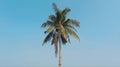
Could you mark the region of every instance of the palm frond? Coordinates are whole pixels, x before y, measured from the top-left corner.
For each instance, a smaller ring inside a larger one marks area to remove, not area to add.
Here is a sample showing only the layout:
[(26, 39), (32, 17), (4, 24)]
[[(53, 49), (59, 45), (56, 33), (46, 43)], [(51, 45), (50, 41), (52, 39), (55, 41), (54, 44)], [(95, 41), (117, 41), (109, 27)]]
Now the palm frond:
[(76, 20), (72, 19), (70, 19), (70, 22), (71, 24), (79, 27), (80, 26), (80, 22)]
[(65, 8), (62, 12), (62, 15), (64, 16), (68, 15), (66, 14), (71, 11), (69, 8)]
[(61, 33), (60, 31), (61, 35), (61, 40), (63, 44), (66, 44), (67, 42), (67, 35), (68, 35), (66, 30), (65, 30), (63, 26), (61, 28)]
[(50, 26), (44, 33), (52, 32), (54, 30), (54, 26)]
[(53, 38), (51, 44), (51, 45), (55, 44), (56, 39), (57, 35), (55, 33), (53, 34)]
[(56, 20), (58, 24), (62, 19), (62, 15), (61, 12), (63, 11), (59, 10), (56, 12)]
[(68, 25), (68, 23), (70, 20), (71, 19), (67, 19), (67, 20), (61, 23), (64, 25)]
[(54, 23), (50, 21), (48, 21), (44, 23), (40, 26), (43, 27), (53, 26), (54, 24)]
[(53, 34), (53, 31), (49, 33), (45, 38), (42, 45), (43, 45), (47, 42), (50, 41), (51, 38)]
[(61, 24), (62, 22), (63, 24), (66, 19), (66, 16), (62, 16), (61, 20)]
[(70, 29), (72, 28), (66, 27), (65, 28), (68, 33), (69, 34), (73, 36), (76, 40), (80, 41), (80, 39), (78, 35), (73, 31), (75, 30)]
[(68, 25), (64, 25), (62, 26), (70, 28), (76, 32), (77, 32), (77, 31), (74, 26)]
[(55, 15), (51, 15), (50, 14), (49, 19), (54, 22), (56, 21), (56, 19)]
[(64, 35), (61, 34), (61, 40), (63, 44), (66, 44), (67, 42), (66, 37), (65, 39)]
[(55, 3), (51, 4), (53, 5), (53, 8), (56, 13), (59, 9), (58, 9), (56, 4)]
[(61, 16), (61, 20), (62, 24), (66, 19), (66, 16), (69, 11), (70, 13), (70, 9), (68, 8), (66, 8), (62, 11)]
[(77, 27), (80, 27), (80, 22), (76, 20), (72, 19), (67, 19), (64, 23), (67, 25), (73, 25)]

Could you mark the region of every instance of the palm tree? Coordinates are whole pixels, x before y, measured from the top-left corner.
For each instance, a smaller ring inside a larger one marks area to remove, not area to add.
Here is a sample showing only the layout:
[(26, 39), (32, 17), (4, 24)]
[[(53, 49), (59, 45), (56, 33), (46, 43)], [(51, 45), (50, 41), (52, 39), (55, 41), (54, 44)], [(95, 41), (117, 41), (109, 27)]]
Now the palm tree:
[(68, 12), (72, 11), (68, 8), (66, 8), (62, 10), (58, 9), (55, 3), (53, 3), (53, 7), (55, 12), (56, 13), (49, 16), (49, 20), (42, 24), (41, 27), (47, 28), (44, 33), (47, 34), (47, 35), (44, 40), (42, 45), (43, 45), (49, 41), (51, 41), (51, 45), (54, 45), (55, 51), (55, 53), (56, 57), (59, 52), (59, 54), (58, 67), (61, 67), (62, 63), (61, 59), (62, 61), (62, 44), (66, 44), (67, 42), (71, 43), (70, 40), (70, 35), (71, 35), (76, 39), (79, 41), (80, 41), (80, 40), (77, 34), (76, 35), (77, 29), (76, 31), (75, 27), (79, 27), (80, 26), (80, 22), (76, 21), (78, 20), (72, 19), (67, 18), (67, 16)]

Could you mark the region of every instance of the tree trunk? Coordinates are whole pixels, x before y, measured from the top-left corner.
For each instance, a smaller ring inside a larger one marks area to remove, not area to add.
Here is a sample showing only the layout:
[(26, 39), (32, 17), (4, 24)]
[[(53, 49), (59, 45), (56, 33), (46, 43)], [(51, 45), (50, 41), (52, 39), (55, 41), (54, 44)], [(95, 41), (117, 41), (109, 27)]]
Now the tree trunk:
[(62, 47), (61, 40), (59, 40), (59, 58), (58, 63), (58, 67), (62, 67)]

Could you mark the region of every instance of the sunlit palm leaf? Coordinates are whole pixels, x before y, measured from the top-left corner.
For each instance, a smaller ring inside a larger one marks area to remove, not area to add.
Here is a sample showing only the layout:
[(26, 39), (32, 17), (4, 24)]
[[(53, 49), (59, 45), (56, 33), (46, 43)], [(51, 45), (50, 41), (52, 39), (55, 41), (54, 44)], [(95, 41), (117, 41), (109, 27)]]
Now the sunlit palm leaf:
[(80, 41), (80, 39), (78, 35), (73, 31), (72, 34), (74, 37), (75, 38), (79, 41)]
[(71, 24), (79, 27), (80, 26), (80, 22), (76, 20), (72, 19), (71, 18), (69, 23)]
[(68, 25), (63, 26), (66, 27), (70, 28), (76, 32), (77, 32), (77, 31), (74, 26)]
[(76, 20), (72, 19), (68, 19), (63, 23), (66, 25), (73, 25), (77, 27), (80, 27), (80, 22)]
[(48, 28), (44, 33), (52, 32), (54, 30), (54, 26), (52, 26)]
[(67, 27), (65, 27), (65, 28), (68, 33), (69, 34), (73, 36), (76, 40), (80, 41), (79, 37), (78, 36), (71, 28)]

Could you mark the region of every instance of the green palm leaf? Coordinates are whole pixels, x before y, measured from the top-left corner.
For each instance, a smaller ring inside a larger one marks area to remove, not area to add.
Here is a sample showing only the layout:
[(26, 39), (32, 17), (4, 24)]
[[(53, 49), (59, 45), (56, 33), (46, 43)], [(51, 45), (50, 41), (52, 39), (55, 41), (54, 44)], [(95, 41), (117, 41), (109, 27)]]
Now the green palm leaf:
[(55, 12), (58, 12), (59, 9), (58, 9), (56, 4), (55, 3), (51, 4), (53, 5), (53, 8)]
[(68, 19), (63, 23), (66, 25), (73, 25), (77, 27), (80, 27), (80, 22), (76, 20), (72, 19)]
[(61, 16), (61, 20), (62, 24), (66, 19), (66, 16), (69, 11), (70, 13), (70, 9), (68, 8), (66, 8), (62, 11)]
[(48, 21), (44, 23), (40, 26), (43, 27), (53, 26), (54, 24), (54, 23), (50, 21)]
[(47, 42), (50, 41), (51, 38), (53, 34), (53, 32), (50, 32), (45, 38), (42, 45), (43, 45)]
[(75, 29), (76, 28), (70, 25), (66, 25), (63, 27), (67, 27), (75, 31), (76, 32), (78, 31)]
[(64, 16), (68, 15), (66, 14), (71, 11), (69, 8), (65, 8), (62, 12), (62, 15)]
[(74, 30), (69, 27), (65, 27), (65, 28), (68, 33), (69, 34), (73, 36), (76, 40), (80, 41), (80, 39), (78, 35), (74, 32)]
[(51, 21), (55, 22), (56, 21), (56, 17), (54, 15), (50, 15), (49, 18)]
[(54, 30), (54, 26), (52, 26), (48, 28), (44, 33), (52, 32)]

